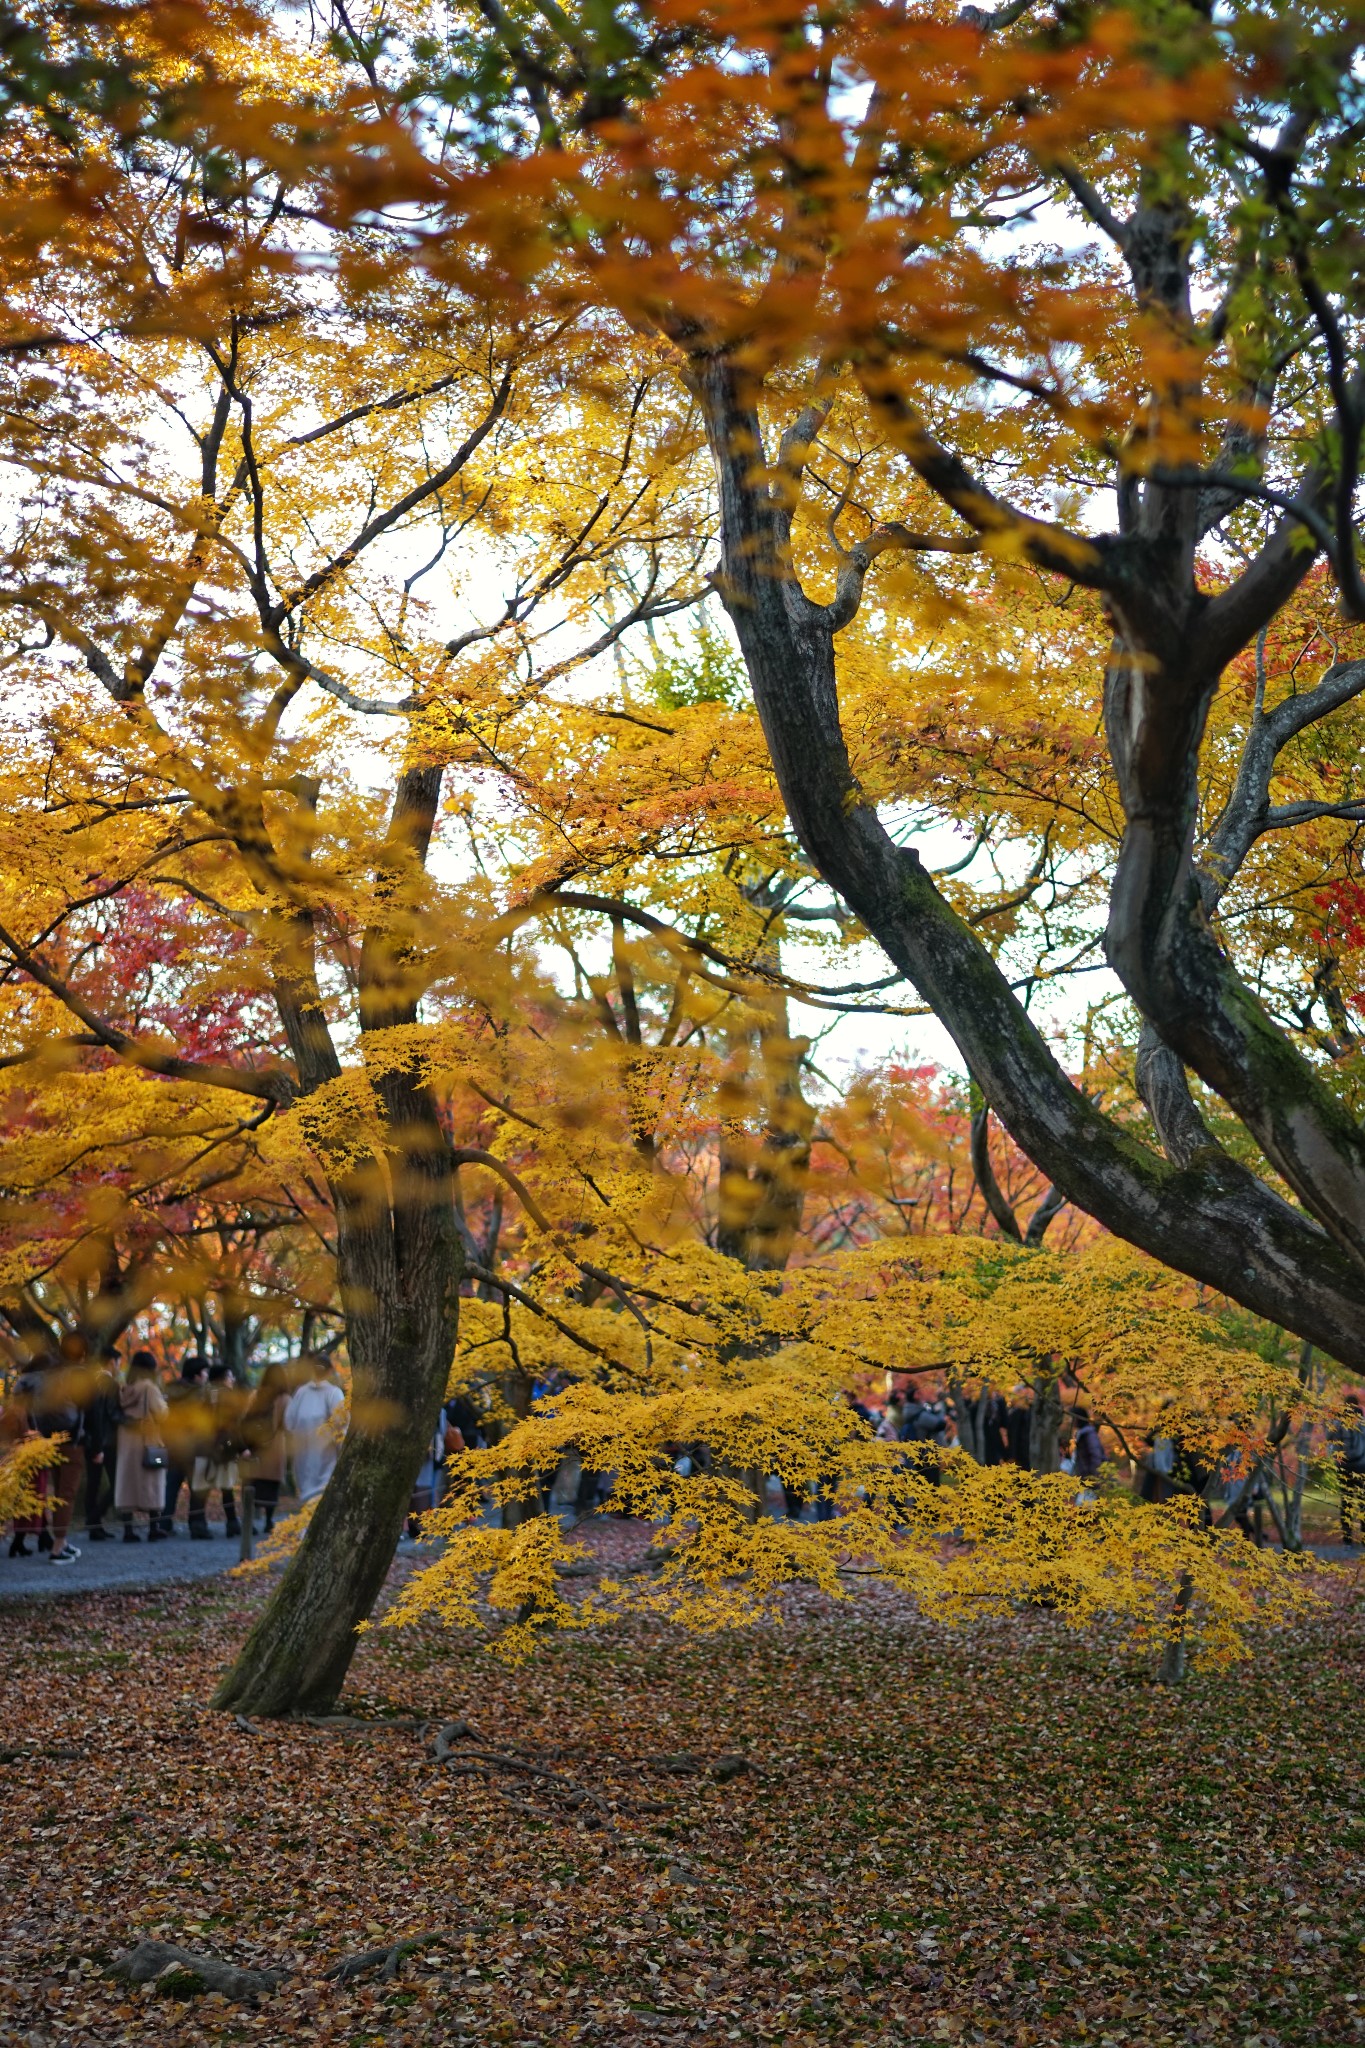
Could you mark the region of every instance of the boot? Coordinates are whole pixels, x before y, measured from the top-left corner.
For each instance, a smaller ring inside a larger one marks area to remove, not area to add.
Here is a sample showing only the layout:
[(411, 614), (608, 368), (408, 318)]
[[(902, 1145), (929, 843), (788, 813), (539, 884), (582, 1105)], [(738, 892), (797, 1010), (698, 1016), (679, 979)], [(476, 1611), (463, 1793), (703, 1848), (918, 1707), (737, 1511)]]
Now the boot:
[(139, 1543), (141, 1540), (130, 1518), (124, 1525), (122, 1541), (126, 1544)]
[(24, 1541), (24, 1532), (16, 1532), (9, 1547), (9, 1555), (10, 1559), (19, 1558), (28, 1558), (32, 1556)]
[(53, 1539), (51, 1533), (44, 1528), (38, 1533), (37, 1544), (39, 1553), (46, 1553), (51, 1551), (53, 1547)]
[(229, 1539), (241, 1537), (241, 1524), (235, 1513), (225, 1521), (225, 1536)]
[(149, 1522), (147, 1537), (149, 1543), (165, 1540), (165, 1532), (157, 1521), (153, 1520)]

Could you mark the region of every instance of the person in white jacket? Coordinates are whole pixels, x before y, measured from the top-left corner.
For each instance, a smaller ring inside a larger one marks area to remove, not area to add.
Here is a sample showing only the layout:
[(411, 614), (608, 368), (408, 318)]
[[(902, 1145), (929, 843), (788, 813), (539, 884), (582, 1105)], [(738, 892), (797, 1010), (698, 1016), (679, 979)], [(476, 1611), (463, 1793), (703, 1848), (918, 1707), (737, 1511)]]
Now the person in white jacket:
[(316, 1354), (306, 1354), (298, 1361), (312, 1375), (300, 1384), (287, 1402), (283, 1417), (300, 1501), (308, 1502), (322, 1493), (331, 1477), (339, 1455), (339, 1436), (332, 1422), (337, 1410), (344, 1405), (345, 1396), (330, 1361)]

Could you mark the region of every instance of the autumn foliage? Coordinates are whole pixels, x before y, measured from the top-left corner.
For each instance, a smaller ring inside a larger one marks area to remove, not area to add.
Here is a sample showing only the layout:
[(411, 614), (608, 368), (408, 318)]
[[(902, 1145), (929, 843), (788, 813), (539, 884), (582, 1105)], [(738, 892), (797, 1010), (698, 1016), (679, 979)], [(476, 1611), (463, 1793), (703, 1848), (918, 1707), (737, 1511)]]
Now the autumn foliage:
[[(1137, 1451), (1161, 1406), (1216, 1467), (1315, 1423), (1335, 1397), (1228, 1303), (1358, 1365), (1356, 1173), (1362, 908), (1354, 738), (1361, 684), (1348, 455), (1296, 511), (1298, 440), (1331, 435), (1279, 378), (1289, 363), (1346, 419), (1341, 266), (1339, 128), (1358, 31), (1239, 10), (1228, 32), (1164, 0), (1069, 15), (900, 5), (442, 8), (397, 4), (367, 22), (187, 1), (167, 8), (38, 5), (9, 65), (1, 242), (7, 756), (0, 847), (0, 1026), (9, 1085), (0, 1296), (15, 1351), (69, 1325), (97, 1349), (158, 1306), (212, 1298), (232, 1324), (344, 1331), (358, 1402), (340, 1468), (223, 1701), (266, 1713), (335, 1697), (448, 1388), (486, 1395), (492, 1442), (462, 1459), (436, 1525), (447, 1546), (398, 1607), (489, 1627), (512, 1655), (546, 1631), (644, 1611), (708, 1630), (763, 1615), (794, 1580), (838, 1596), (850, 1571), (875, 1573), (948, 1619), (1046, 1599), (1078, 1623), (1111, 1613), (1154, 1642), (1193, 1599), (1208, 1650), (1235, 1655), (1246, 1623), (1299, 1611), (1302, 1578), (1201, 1522), (1192, 1495), (1147, 1508), (1107, 1481), (1092, 1498), (1057, 1471), (923, 1462), (870, 1434), (848, 1397), (888, 1373), (935, 1372), (964, 1400), (1019, 1382), (1085, 1399)], [(576, 1541), (542, 1510), (541, 1476), (567, 1455), (615, 1477), (617, 1504), (658, 1524), (662, 1575), (568, 1597)], [(933, 1012), (954, 1036), (970, 1086), (854, 1040), (858, 1022)], [(1315, 110), (1280, 185), (1250, 116), (1282, 102)], [(1188, 755), (1156, 791), (1156, 743), (1124, 749), (1166, 684)], [(776, 1522), (756, 1510), (764, 1474), (837, 1503), (837, 1520)], [(1195, 623), (1209, 643), (1184, 697), (1167, 676)], [(825, 1073), (815, 1035), (832, 1018), (855, 1053)], [(1146, 235), (1180, 275), (1140, 274)], [(1141, 591), (1175, 607), (1159, 635)]]

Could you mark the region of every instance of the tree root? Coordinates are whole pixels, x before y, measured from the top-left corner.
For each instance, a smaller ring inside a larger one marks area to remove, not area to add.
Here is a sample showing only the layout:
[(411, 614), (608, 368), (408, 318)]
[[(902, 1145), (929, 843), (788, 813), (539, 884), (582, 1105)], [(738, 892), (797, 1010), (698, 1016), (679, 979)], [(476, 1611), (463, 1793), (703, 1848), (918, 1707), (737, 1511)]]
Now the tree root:
[(323, 1974), (328, 1979), (343, 1985), (377, 1972), (381, 1980), (390, 1981), (396, 1977), (403, 1961), (409, 1955), (426, 1947), (456, 1942), (468, 1934), (489, 1932), (492, 1923), (476, 1922), (463, 1929), (448, 1931), (431, 1931), (402, 1939), (386, 1947), (378, 1947), (348, 1956), (329, 1966)]
[[(560, 1804), (574, 1812), (590, 1804), (600, 1816), (596, 1823), (613, 1836), (617, 1833), (611, 1808), (602, 1796), (540, 1763), (518, 1755), (481, 1748), (464, 1747), (456, 1754), (454, 1742), (474, 1735), (467, 1722), (446, 1723), (437, 1734), (433, 1750), (437, 1762), (459, 1774), (491, 1776), (496, 1772), (508, 1772), (536, 1780), (555, 1793)], [(525, 1802), (514, 1801), (531, 1812), (536, 1811)]]
[(296, 1717), (301, 1724), (348, 1734), (376, 1734), (392, 1732), (425, 1732), (429, 1725), (429, 1720), (413, 1715), (386, 1717), (366, 1717), (341, 1713), (322, 1715), (304, 1715)]
[(447, 1763), (450, 1758), (454, 1744), (475, 1737), (475, 1732), (466, 1720), (460, 1719), (446, 1722), (437, 1730), (433, 1744), (435, 1760), (441, 1764)]
[(190, 1997), (213, 1991), (237, 2002), (252, 2002), (274, 1991), (290, 1972), (287, 1968), (247, 1969), (236, 1967), (217, 1957), (183, 1949), (177, 1945), (144, 1939), (109, 1965), (109, 1976), (134, 1984), (155, 1983), (165, 1995)]
[[(214, 1991), (236, 2002), (253, 2003), (271, 1993), (294, 1972), (289, 1965), (260, 1969), (240, 1968), (210, 1954), (187, 1950), (177, 1945), (144, 1939), (109, 1965), (107, 1975), (132, 1984), (154, 1983), (164, 1996), (190, 1998)], [(373, 1974), (390, 1981), (396, 1977), (406, 1956), (429, 1946), (454, 1943), (469, 1935), (491, 1932), (493, 1923), (480, 1921), (455, 1930), (429, 1931), (382, 1946), (342, 1957), (324, 1969), (323, 1978), (342, 1986)]]

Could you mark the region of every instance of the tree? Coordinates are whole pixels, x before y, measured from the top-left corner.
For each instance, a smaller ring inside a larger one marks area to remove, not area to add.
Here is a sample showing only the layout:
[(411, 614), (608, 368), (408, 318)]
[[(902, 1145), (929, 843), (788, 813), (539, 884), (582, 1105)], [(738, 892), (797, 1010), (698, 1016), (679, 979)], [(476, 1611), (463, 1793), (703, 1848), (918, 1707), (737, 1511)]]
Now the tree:
[[(1241, 1299), (1317, 1330), (1356, 1287), (1350, 1256), (1250, 1169), (1218, 1153), (1171, 1165), (1067, 1077), (993, 958), (1038, 882), (997, 869), (962, 916), (875, 814), (903, 792), (888, 714), (900, 677), (874, 654), (892, 614), (858, 607), (872, 560), (900, 551), (948, 558), (933, 609), (962, 620), (961, 658), (990, 631), (1079, 661), (1092, 623), (1015, 617), (1016, 588), (1069, 564), (1086, 591), (1120, 553), (951, 480), (905, 386), (1027, 497), (1048, 481), (1010, 409), (971, 403), (994, 361), (1061, 424), (1042, 452), (1085, 468), (1112, 422), (1089, 393), (1085, 319), (1116, 311), (1111, 278), (998, 265), (972, 238), (1029, 149), (1115, 149), (1119, 182), (1136, 134), (1221, 118), (1228, 60), (1192, 39), (1156, 62), (1138, 16), (1044, 50), (1031, 23), (989, 29), (863, 6), (825, 27), (683, 8), (667, 21), (626, 9), (561, 46), (562, 20), (458, 15), (434, 40), (418, 7), (359, 37), (342, 9), (327, 40), (209, 9), (211, 64), (137, 48), (135, 114), (121, 127), (81, 70), (20, 94), (9, 147), (21, 227), (9, 267), (4, 452), (14, 486), (0, 581), (16, 682), (1, 929), (10, 1064), (35, 1082), (62, 1061), (129, 1120), (203, 1116), (222, 1146), (246, 1128), (279, 1187), (306, 1181), (326, 1211), (354, 1384), (353, 1424), (334, 1481), (218, 1703), (265, 1714), (331, 1702), (388, 1563), (459, 1341), (505, 1384), (505, 1434), (466, 1470), (445, 1594), (468, 1605), (480, 1571), (518, 1612), (513, 1648), (561, 1617), (559, 1528), (527, 1511), (562, 1450), (618, 1470), (621, 1500), (670, 1518), (679, 1546), (656, 1604), (702, 1624), (754, 1613), (792, 1576), (834, 1588), (850, 1540), (900, 1585), (1009, 1599), (1071, 1570), (1070, 1611), (1156, 1614), (1185, 1577), (1226, 1632), (1261, 1599), (1291, 1598), (1267, 1567), (1205, 1545), (1190, 1518), (1090, 1509), (1049, 1475), (1021, 1508), (975, 1466), (941, 1494), (860, 1426), (840, 1397), (851, 1373), (900, 1362), (903, 1300), (857, 1355), (830, 1339), (821, 1289), (878, 1285), (868, 1257), (795, 1264), (817, 1134), (805, 1053), (784, 1004), (859, 1002), (906, 973), (954, 1029), (985, 1100), (1059, 1193)], [(813, 864), (838, 893), (814, 907), (833, 954), (869, 931), (891, 951), (894, 974), (812, 989), (782, 965)], [(691, 660), (632, 674), (634, 640), (706, 598), (715, 536), (744, 675), (710, 631)], [(838, 1531), (756, 1518), (751, 1474), (770, 1469), (858, 1506)], [(1056, 1200), (1041, 1181), (1024, 1227), (976, 1117), (974, 1167), (995, 1227), (1031, 1259)], [(104, 921), (132, 933), (143, 901), (178, 937), (145, 979), (109, 971)], [(882, 521), (883, 499), (945, 495), (966, 523), (941, 538)], [(860, 785), (839, 725), (833, 649), (841, 633), (865, 730)], [(1229, 1272), (1228, 1222), (1250, 1218), (1279, 1261), (1253, 1286)], [(1145, 305), (1121, 324), (1126, 393), (1159, 353)], [(116, 65), (124, 21), (61, 15)], [(1190, 1306), (1169, 1369), (1221, 1335)], [(575, 987), (546, 972), (544, 939), (567, 942)], [(762, 454), (774, 414), (797, 408), (776, 464)], [(499, 1530), (477, 1528), (487, 1483), (507, 1512)], [(226, 988), (238, 1006), (225, 1040), (207, 1028)], [(878, 81), (858, 138), (849, 129), (863, 77)], [(706, 1449), (702, 1472), (676, 1471), (677, 1440)], [(1021, 322), (1044, 367), (1014, 371)], [(972, 1532), (971, 1562), (943, 1558), (955, 1527)], [(844, 475), (826, 504), (816, 442)], [(553, 1370), (563, 1390), (533, 1407), (533, 1379)], [(1185, 503), (1159, 468), (1138, 489)], [(1034, 1355), (1059, 1349), (1040, 1316)]]
[[(1277, 800), (1283, 763), (1307, 743), (1330, 751), (1365, 682), (1361, 660), (1333, 658), (1311, 687), (1265, 679), (1231, 734), (1237, 763), (1220, 812), (1200, 818), (1201, 781), (1223, 680), (1284, 620), (1321, 562), (1350, 621), (1365, 612), (1354, 525), (1362, 423), (1354, 161), (1359, 26), (1351, 9), (1276, 13), (1273, 53), (1257, 10), (1218, 20), (1160, 0), (1073, 20), (1039, 4), (987, 14), (864, 4), (824, 16), (713, 6), (615, 11), (610, 28), (499, 16), (482, 43), (502, 164), (449, 201), (544, 299), (611, 306), (666, 343), (707, 424), (722, 528), (721, 587), (786, 804), (805, 852), (947, 1025), (991, 1108), (1060, 1191), (1120, 1234), (1351, 1362), (1360, 1363), (1365, 1147), (1352, 1105), (1312, 1029), (1281, 1024), (1241, 971), (1226, 893), (1265, 834), (1357, 818), (1351, 789), (1288, 806)], [(1144, 1023), (1137, 1077), (1160, 1149), (1094, 1103), (1064, 1072), (991, 954), (877, 812), (896, 775), (847, 716), (863, 709), (858, 636), (921, 630), (948, 608), (987, 624), (1037, 580), (1093, 599), (1087, 716), (1103, 715), (1123, 834), (1110, 874), (1106, 956)], [(1228, 1107), (1244, 1139), (1220, 1144), (1190, 1089), (1191, 1074)], [(925, 565), (918, 584), (889, 575), (871, 597), (873, 566), (906, 557)]]
[[(567, 339), (557, 322), (500, 325), (457, 292), (413, 277), (394, 290), (364, 231), (329, 239), (326, 276), (312, 264), (310, 161), (291, 155), (303, 119), (324, 136), (349, 82), (329, 52), (233, 36), (238, 18), (225, 11), (190, 116), (148, 126), (128, 148), (79, 92), (65, 95), (60, 150), (52, 144), (51, 104), (19, 112), (8, 134), (18, 213), (39, 239), (53, 232), (54, 155), (85, 171), (94, 198), (68, 229), (64, 263), (39, 280), (26, 242), (10, 268), (5, 455), (20, 503), (6, 546), (2, 588), (16, 670), (42, 704), (11, 767), (26, 845), (11, 863), (3, 935), (18, 1057), (94, 1056), (142, 1086), (206, 1094), (220, 1120), (291, 1120), (326, 1179), (350, 1358), (359, 1396), (336, 1483), (221, 1699), (259, 1712), (327, 1703), (335, 1694), (390, 1557), (451, 1369), (464, 1256), (455, 1219), (452, 1140), (411, 1039), (423, 991), (452, 973), (479, 920), (479, 889), (454, 917), (428, 867), (448, 761), (495, 752), (496, 700), (529, 687), (519, 669), (542, 629), (576, 630), (617, 560), (629, 557), (645, 588), (598, 640), (691, 599), (696, 563), (659, 451), (678, 439), (677, 416), (653, 403), (648, 363), (583, 359), (600, 385), (629, 384), (637, 427), (621, 446), (614, 390), (601, 436), (575, 411), (573, 478), (545, 475)], [(275, 1034), (198, 1048), (178, 1015), (141, 1016), (134, 989), (103, 981), (88, 927), (93, 907), (146, 890), (180, 919), (180, 952), (201, 992), (232, 933), (237, 984), (273, 1008)], [(482, 613), (471, 533), (516, 535), (526, 493), (554, 497), (530, 546), (504, 549), (511, 595)], [(443, 621), (419, 584), (450, 553), (464, 574), (463, 621)], [(385, 723), (360, 772), (343, 763), (342, 716)], [(544, 692), (586, 649), (538, 666), (529, 689)], [(283, 100), (294, 123), (282, 141), (270, 118)]]

